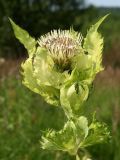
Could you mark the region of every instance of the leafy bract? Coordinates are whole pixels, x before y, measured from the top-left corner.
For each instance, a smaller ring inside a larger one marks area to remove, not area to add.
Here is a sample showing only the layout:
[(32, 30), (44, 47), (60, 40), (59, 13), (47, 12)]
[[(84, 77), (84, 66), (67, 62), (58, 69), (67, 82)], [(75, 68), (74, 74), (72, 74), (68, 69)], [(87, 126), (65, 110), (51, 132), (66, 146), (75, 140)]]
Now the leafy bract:
[(43, 137), (42, 135), (41, 146), (44, 149), (60, 150), (69, 152), (71, 154), (76, 155), (77, 151), (78, 151), (79, 145), (84, 139), (87, 136), (88, 132), (88, 123), (86, 117), (80, 116), (82, 117), (80, 117), (74, 121), (71, 120), (66, 123), (63, 129), (57, 132), (55, 131), (47, 131)]
[(57, 132), (58, 131), (47, 131), (42, 138), (41, 142), (41, 146), (43, 149), (56, 150), (60, 150), (69, 152), (71, 154), (76, 155), (76, 154), (78, 151), (78, 149), (82, 149), (91, 145), (93, 145), (97, 143), (101, 143), (106, 141), (110, 136), (107, 128), (105, 124), (95, 121), (93, 121), (88, 127), (88, 122), (86, 117), (82, 116), (81, 116), (76, 119), (72, 120), (69, 120), (65, 125), (63, 129)]
[(82, 137), (81, 141), (87, 137), (88, 135), (89, 128), (88, 125), (88, 121), (86, 117), (82, 116), (78, 117), (75, 121), (75, 123), (77, 127), (77, 130), (78, 134), (77, 132), (78, 136), (78, 140), (79, 138), (79, 134), (84, 136)]
[(71, 76), (71, 80), (82, 82), (83, 82), (87, 85), (91, 84), (93, 82), (94, 76), (93, 77), (94, 73), (95, 63), (93, 62), (91, 56), (89, 55), (87, 55), (83, 53), (81, 54), (80, 54), (74, 57), (72, 61), (72, 65), (73, 69)]
[(42, 84), (55, 87), (56, 88), (60, 89), (60, 87), (64, 82), (68, 76), (68, 73), (66, 72), (61, 73), (56, 71), (55, 69), (53, 60), (49, 55), (45, 49), (38, 47), (34, 58), (33, 61), (34, 70), (34, 74), (37, 80), (37, 81), (40, 85)]
[(95, 76), (98, 72), (102, 70), (103, 68), (101, 64), (102, 58), (103, 42), (103, 37), (102, 39), (101, 34), (97, 33), (99, 32), (97, 31), (100, 25), (108, 15), (107, 15), (102, 18), (94, 25), (90, 28), (85, 39), (84, 40), (83, 48), (85, 52), (89, 55), (93, 64), (93, 68), (90, 69), (93, 69), (93, 76)]
[(32, 58), (28, 58), (25, 62), (25, 63), (22, 64), (22, 70), (23, 70), (22, 74), (24, 78), (23, 80), (23, 84), (26, 86), (34, 92), (39, 94), (44, 97), (45, 100), (49, 103), (53, 105), (58, 106), (60, 105), (59, 98), (59, 90), (54, 88), (54, 87), (49, 86), (42, 84), (41, 85), (37, 83), (37, 80), (35, 76), (34, 78), (34, 72), (32, 62)]
[(103, 69), (101, 62), (102, 58), (103, 40), (104, 39), (100, 36), (102, 35), (97, 32), (98, 28), (103, 21), (107, 16), (107, 15), (102, 18), (94, 25), (89, 29), (87, 35), (85, 39), (84, 38), (83, 51), (81, 52), (82, 53), (77, 55), (71, 60), (73, 72), (72, 73), (72, 79), (76, 80), (77, 81), (81, 81), (87, 84), (88, 85), (92, 83), (94, 79), (96, 74)]
[(99, 143), (103, 143), (107, 142), (110, 138), (110, 132), (109, 132), (107, 127), (106, 124), (95, 121), (93, 121), (89, 127), (89, 133), (87, 137), (86, 137), (82, 143), (80, 143), (80, 147), (83, 148)]
[(68, 121), (65, 125), (63, 129), (57, 132), (55, 131), (51, 131), (45, 132), (47, 133), (43, 136), (42, 137), (41, 147), (44, 149), (57, 150), (69, 151), (69, 152), (73, 150), (74, 152), (75, 141), (76, 143), (75, 132), (75, 126), (73, 122), (72, 121)]
[(36, 44), (37, 44), (34, 38), (33, 38), (29, 35), (27, 31), (26, 31), (17, 25), (12, 21), (13, 20), (9, 18), (11, 24), (13, 28), (16, 38), (24, 45), (28, 52), (29, 56), (33, 55), (36, 49)]
[(87, 85), (81, 82), (77, 82), (71, 83), (72, 82), (68, 83), (62, 86), (61, 90), (60, 91), (60, 99), (61, 105), (63, 108), (65, 112), (68, 117), (72, 117), (75, 115), (73, 114), (78, 115), (79, 115), (79, 112), (83, 103), (87, 98), (88, 96), (89, 90)]

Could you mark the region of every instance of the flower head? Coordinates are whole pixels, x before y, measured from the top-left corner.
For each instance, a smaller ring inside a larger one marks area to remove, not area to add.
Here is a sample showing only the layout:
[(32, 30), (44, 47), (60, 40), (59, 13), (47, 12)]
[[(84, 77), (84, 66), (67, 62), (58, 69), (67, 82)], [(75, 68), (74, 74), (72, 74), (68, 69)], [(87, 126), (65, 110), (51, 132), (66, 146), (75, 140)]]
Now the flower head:
[(56, 65), (61, 69), (65, 70), (70, 68), (70, 59), (77, 54), (80, 53), (82, 38), (82, 37), (81, 33), (76, 32), (72, 29), (68, 30), (54, 30), (48, 33), (43, 36), (40, 37), (38, 41), (39, 45), (44, 48), (47, 49), (48, 53), (53, 59)]

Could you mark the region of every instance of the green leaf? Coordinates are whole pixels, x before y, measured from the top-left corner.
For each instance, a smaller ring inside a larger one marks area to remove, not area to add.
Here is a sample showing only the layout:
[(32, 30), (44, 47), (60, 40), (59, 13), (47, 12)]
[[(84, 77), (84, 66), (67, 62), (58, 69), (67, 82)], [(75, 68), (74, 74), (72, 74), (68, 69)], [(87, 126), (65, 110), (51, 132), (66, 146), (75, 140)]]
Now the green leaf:
[(25, 61), (26, 62), (22, 64), (22, 71), (23, 69), (22, 74), (24, 79), (23, 82), (24, 85), (34, 92), (40, 94), (42, 96), (43, 96), (47, 103), (50, 103), (52, 105), (58, 106), (60, 105), (59, 98), (60, 94), (58, 89), (56, 89), (53, 87), (45, 85), (39, 85), (37, 82), (36, 76), (35, 78), (34, 76), (34, 72), (32, 64), (32, 59), (31, 57), (29, 58)]
[(88, 52), (88, 54), (97, 54), (99, 52), (100, 55), (102, 48), (101, 44), (102, 46), (103, 40), (102, 38), (101, 40), (101, 37), (99, 33), (97, 31), (100, 25), (105, 19), (108, 15), (107, 15), (102, 18), (94, 25), (90, 28), (84, 41), (84, 43), (83, 47), (86, 52)]
[[(79, 54), (73, 57), (71, 61), (72, 61), (72, 67), (74, 70), (75, 66), (79, 71), (80, 69), (80, 71), (89, 69), (91, 66), (92, 60), (91, 62), (91, 57), (90, 56), (83, 53)], [(81, 77), (80, 77), (81, 79), (83, 78)]]
[(87, 55), (83, 53), (82, 54), (76, 55), (72, 60), (72, 66), (73, 70), (71, 74), (71, 80), (82, 82), (83, 82), (87, 85), (91, 84), (93, 82), (94, 76), (93, 77), (94, 73), (94, 69), (95, 65), (94, 67), (95, 64), (94, 64), (90, 55)]
[(17, 25), (12, 21), (13, 20), (9, 18), (11, 24), (14, 31), (14, 33), (16, 37), (25, 47), (28, 51), (28, 53), (30, 56), (33, 55), (36, 49), (36, 45), (37, 43), (34, 38), (33, 38), (28, 34), (29, 33)]
[(67, 151), (74, 154), (75, 151), (74, 150), (75, 144), (76, 142), (75, 127), (74, 123), (72, 121), (68, 121), (65, 125), (63, 129), (57, 132), (53, 131), (47, 131), (45, 135), (42, 136), (41, 145), (41, 146), (43, 149), (54, 150), (58, 150)]
[(88, 121), (86, 117), (82, 116), (79, 117), (72, 120), (70, 120), (65, 124), (63, 129), (59, 131), (47, 131), (42, 137), (41, 143), (41, 147), (44, 149), (55, 150), (60, 150), (69, 152), (69, 154), (76, 155), (79, 149), (83, 149), (87, 147), (98, 143), (102, 143), (107, 141), (110, 137), (110, 133), (109, 133), (107, 128), (105, 124), (99, 122), (93, 121), (89, 127), (88, 125)]
[(103, 143), (107, 142), (110, 138), (110, 132), (109, 132), (107, 127), (106, 124), (95, 121), (93, 121), (89, 127), (89, 131), (88, 135), (84, 140), (84, 141), (80, 143), (80, 147), (84, 147), (83, 148), (99, 143)]
[(88, 121), (86, 117), (82, 116), (80, 116), (80, 117), (76, 119), (75, 123), (77, 128), (78, 136), (81, 135), (82, 136), (83, 134), (83, 136), (81, 140), (81, 141), (88, 136), (88, 132), (89, 130), (88, 125)]
[(95, 74), (102, 70), (104, 68), (101, 65), (102, 56), (103, 44), (103, 38), (101, 37), (101, 33), (100, 35), (97, 31), (100, 25), (105, 19), (108, 15), (107, 15), (102, 18), (94, 25), (90, 28), (84, 41), (83, 47), (85, 52), (89, 54), (90, 55), (95, 67), (94, 71), (94, 75)]
[(82, 106), (84, 101), (86, 100), (88, 96), (89, 90), (87, 85), (81, 82), (72, 82), (74, 83), (70, 83), (63, 85), (60, 91), (60, 99), (61, 105), (63, 108), (68, 118), (69, 117), (73, 117), (78, 115), (79, 117), (81, 106)]
[(79, 54), (78, 54), (72, 58), (71, 62), (72, 64), (72, 68), (73, 70), (71, 76), (71, 80), (83, 82), (87, 85), (90, 85), (93, 81), (95, 77), (96, 74), (103, 69), (102, 64), (101, 66), (102, 55), (103, 43), (103, 39), (99, 33), (97, 31), (98, 28), (103, 21), (107, 16), (107, 15), (102, 18), (94, 25), (90, 28), (85, 39), (84, 38), (83, 51)]
[(55, 70), (54, 65), (53, 59), (51, 58), (45, 49), (38, 47), (34, 57), (33, 63), (34, 69), (34, 74), (36, 78), (38, 83), (41, 85), (41, 84), (49, 86), (52, 86), (58, 89), (60, 89), (61, 86), (64, 82), (68, 76), (68, 73), (66, 72), (61, 73)]
[(87, 136), (88, 132), (88, 122), (86, 118), (82, 116), (77, 119), (73, 120), (75, 121), (70, 120), (65, 124), (63, 129), (57, 132), (55, 131), (47, 131), (42, 137), (41, 143), (41, 147), (44, 149), (55, 150), (59, 150), (66, 151), (73, 155), (77, 155), (76, 154), (79, 148), (79, 145), (84, 139)]

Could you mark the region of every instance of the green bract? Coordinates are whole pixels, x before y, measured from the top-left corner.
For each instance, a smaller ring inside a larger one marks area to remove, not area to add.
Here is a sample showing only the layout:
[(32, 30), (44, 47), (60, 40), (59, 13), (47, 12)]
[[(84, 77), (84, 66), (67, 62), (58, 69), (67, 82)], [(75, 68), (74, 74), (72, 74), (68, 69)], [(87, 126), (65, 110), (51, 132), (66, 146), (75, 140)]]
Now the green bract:
[(74, 120), (69, 120), (65, 125), (63, 129), (58, 132), (52, 131), (47, 132), (44, 137), (43, 135), (42, 138), (42, 143), (41, 141), (42, 147), (44, 149), (48, 148), (46, 149), (58, 150), (67, 151), (71, 154), (76, 155), (78, 149), (80, 145), (84, 140), (87, 137), (89, 128), (88, 127), (88, 122), (86, 118), (87, 117), (80, 116), (77, 120), (73, 121)]
[(65, 125), (63, 129), (57, 132), (53, 131), (47, 131), (42, 137), (42, 139), (41, 144), (43, 149), (58, 150), (66, 151), (70, 153), (68, 154), (76, 155), (78, 151), (79, 147), (81, 150), (87, 147), (97, 143), (101, 143), (109, 139), (109, 132), (105, 124), (94, 121), (89, 125), (88, 126), (88, 121), (86, 117), (82, 116), (81, 116), (74, 120), (69, 120)]
[[(68, 119), (62, 130), (57, 132), (53, 131), (48, 131), (42, 138), (41, 144), (43, 149), (51, 149), (58, 150), (67, 151), (71, 154), (77, 154), (79, 148), (83, 148), (96, 143), (101, 142), (108, 137), (109, 133), (107, 132), (106, 127), (98, 122), (92, 122), (91, 125), (88, 125), (88, 121), (86, 117), (81, 116), (81, 108), (88, 97), (90, 88), (95, 77), (97, 73), (104, 69), (103, 68), (101, 63), (102, 59), (103, 39), (97, 31), (100, 25), (107, 16), (107, 15), (102, 18), (94, 25), (89, 29), (85, 38), (82, 37), (81, 33), (75, 32), (72, 28), (69, 30), (54, 30), (39, 38), (37, 41), (29, 35), (26, 31), (22, 29), (17, 25), (10, 19), (16, 38), (24, 45), (28, 52), (28, 58), (22, 65), (23, 84), (36, 93), (40, 94), (44, 98), (46, 102), (54, 106), (62, 107)], [(75, 157), (78, 159), (78, 156)]]

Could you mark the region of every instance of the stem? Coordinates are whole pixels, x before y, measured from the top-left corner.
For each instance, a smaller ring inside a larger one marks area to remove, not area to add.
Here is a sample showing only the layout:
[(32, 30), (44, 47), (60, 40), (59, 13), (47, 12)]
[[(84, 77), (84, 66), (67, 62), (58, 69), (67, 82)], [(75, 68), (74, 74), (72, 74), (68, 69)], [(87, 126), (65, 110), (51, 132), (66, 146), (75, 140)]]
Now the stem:
[(80, 160), (80, 156), (79, 158), (78, 154), (76, 154), (76, 160)]

